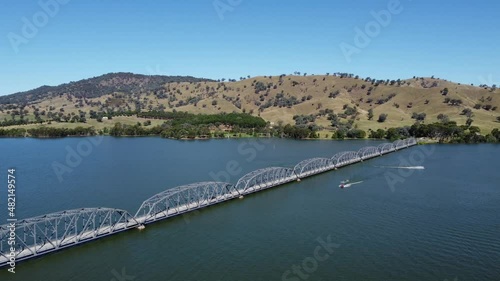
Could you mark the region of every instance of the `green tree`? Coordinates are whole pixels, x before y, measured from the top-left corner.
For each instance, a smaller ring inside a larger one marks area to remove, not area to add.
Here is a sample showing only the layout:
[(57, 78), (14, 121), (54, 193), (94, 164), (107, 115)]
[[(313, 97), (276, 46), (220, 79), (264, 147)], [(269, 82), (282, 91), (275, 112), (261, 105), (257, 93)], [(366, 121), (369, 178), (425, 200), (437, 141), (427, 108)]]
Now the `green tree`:
[(383, 113), (379, 115), (378, 122), (382, 123), (385, 122), (388, 116), (387, 114)]
[(372, 120), (374, 116), (373, 110), (371, 107), (368, 111), (368, 120)]
[(491, 135), (495, 137), (497, 140), (498, 141), (500, 142), (500, 130), (496, 128), (492, 130)]
[(498, 141), (497, 138), (496, 139), (493, 135), (489, 134), (487, 135), (486, 136), (486, 142), (491, 143), (496, 143)]
[(361, 139), (366, 137), (366, 132), (362, 130), (358, 129), (352, 129), (348, 131), (346, 135), (347, 135), (348, 139), (349, 138)]
[(376, 130), (378, 131), (371, 131), (370, 134), (370, 138), (377, 139), (381, 139), (385, 138), (386, 133), (385, 130), (381, 129)]
[(411, 118), (414, 119), (416, 119), (418, 121), (424, 121), (426, 117), (426, 113), (417, 113), (415, 112), (413, 113)]
[(439, 114), (437, 117), (437, 118), (440, 122), (445, 124), (449, 122), (450, 121), (448, 116), (444, 114)]
[(473, 114), (471, 109), (470, 108), (466, 108), (462, 111), (461, 115), (464, 115), (468, 117), (472, 117)]
[(355, 115), (357, 113), (357, 109), (355, 108), (354, 108), (347, 106), (345, 109), (344, 114), (348, 116), (353, 115)]
[(336, 138), (339, 139), (345, 139), (346, 135), (346, 133), (347, 133), (345, 129), (341, 128), (343, 129), (338, 129), (336, 132)]
[(471, 126), (474, 120), (473, 119), (469, 117), (466, 121), (466, 126), (469, 127)]
[(469, 132), (472, 134), (479, 134), (480, 132), (480, 128), (476, 126), (473, 126), (469, 127)]
[(255, 87), (255, 92), (256, 94), (262, 91), (264, 91), (268, 88), (267, 87), (263, 82), (259, 81), (255, 84), (254, 89)]

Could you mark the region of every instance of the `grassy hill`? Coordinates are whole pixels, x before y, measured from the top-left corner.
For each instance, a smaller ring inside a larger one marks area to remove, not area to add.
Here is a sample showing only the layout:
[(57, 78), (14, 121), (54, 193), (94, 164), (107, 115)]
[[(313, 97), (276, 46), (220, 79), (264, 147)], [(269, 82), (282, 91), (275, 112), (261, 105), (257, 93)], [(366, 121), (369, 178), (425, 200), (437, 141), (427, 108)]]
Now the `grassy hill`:
[(14, 103), (19, 104), (28, 103), (49, 98), (58, 96), (64, 94), (70, 94), (75, 97), (90, 98), (96, 98), (113, 92), (136, 93), (143, 91), (148, 91), (157, 89), (161, 87), (166, 83), (175, 82), (189, 82), (212, 81), (214, 80), (196, 78), (189, 76), (172, 76), (150, 75), (145, 75), (129, 73), (110, 73), (100, 76), (73, 82), (66, 83), (56, 86), (43, 86), (29, 91), (16, 93), (11, 95), (0, 96), (0, 104), (10, 104)]
[[(440, 79), (428, 78), (416, 78), (392, 81), (387, 80), (363, 79), (345, 74), (304, 76), (290, 75), (254, 77), (238, 81), (224, 82), (188, 77), (150, 76), (123, 74), (111, 74), (54, 87), (44, 87), (23, 93), (0, 97), (0, 121), (19, 120), (21, 117), (26, 120), (61, 120), (46, 126), (66, 127), (79, 126), (93, 126), (99, 129), (113, 126), (114, 123), (134, 124), (146, 120), (133, 116), (122, 116), (100, 122), (91, 116), (105, 116), (108, 112), (131, 111), (184, 111), (195, 113), (245, 112), (262, 118), (275, 124), (295, 124), (297, 120), (301, 124), (314, 124), (323, 127), (323, 132), (333, 129), (328, 117), (332, 110), (343, 122), (354, 121), (354, 126), (365, 131), (415, 124), (415, 112), (421, 118), (425, 112), (425, 123), (437, 122), (440, 114), (460, 125), (465, 124), (469, 115), (474, 126), (478, 126), (484, 134), (495, 128), (500, 128), (497, 118), (500, 114), (500, 90), (484, 85), (480, 87), (455, 83)], [(385, 122), (377, 122), (379, 114), (388, 114)], [(21, 125), (27, 128), (41, 126), (38, 124)], [(371, 121), (368, 117), (370, 108), (374, 116)], [(161, 124), (161, 120), (153, 120), (153, 124)], [(80, 123), (81, 117), (85, 117), (85, 123)], [(471, 110), (464, 116), (464, 110)]]

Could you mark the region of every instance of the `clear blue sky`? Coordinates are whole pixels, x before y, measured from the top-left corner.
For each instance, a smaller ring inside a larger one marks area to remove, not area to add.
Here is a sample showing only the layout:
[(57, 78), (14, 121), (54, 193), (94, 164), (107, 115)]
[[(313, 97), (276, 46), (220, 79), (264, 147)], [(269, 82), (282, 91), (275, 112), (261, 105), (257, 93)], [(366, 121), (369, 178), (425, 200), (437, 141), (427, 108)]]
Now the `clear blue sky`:
[[(48, 22), (43, 26), (44, 12), (38, 1), (3, 0), (0, 15), (0, 95), (31, 89), (43, 85), (55, 85), (112, 72), (130, 72), (147, 74), (188, 75), (211, 78), (237, 78), (248, 75), (276, 75), (298, 71), (314, 74), (346, 72), (383, 79), (410, 78), (414, 76), (434, 76), (463, 83), (494, 83), (500, 80), (500, 39), (498, 31), (500, 27), (500, 1), (471, 1), (400, 0), (402, 12), (393, 15), (390, 23), (376, 32), (370, 43), (362, 48), (347, 61), (340, 47), (342, 42), (355, 46), (355, 27), (363, 28), (374, 19), (370, 11), (386, 10), (390, 0), (354, 0), (350, 1), (314, 0), (296, 1), (242, 0), (220, 17), (214, 6), (214, 0), (173, 1), (99, 0), (73, 0), (59, 5), (57, 13), (47, 16)], [(39, 27), (37, 32), (23, 34), (23, 16), (32, 24), (37, 18)], [(220, 3), (237, 3), (239, 0), (216, 0)], [(50, 3), (57, 0), (41, 0)], [(12, 41), (18, 49), (16, 54)]]

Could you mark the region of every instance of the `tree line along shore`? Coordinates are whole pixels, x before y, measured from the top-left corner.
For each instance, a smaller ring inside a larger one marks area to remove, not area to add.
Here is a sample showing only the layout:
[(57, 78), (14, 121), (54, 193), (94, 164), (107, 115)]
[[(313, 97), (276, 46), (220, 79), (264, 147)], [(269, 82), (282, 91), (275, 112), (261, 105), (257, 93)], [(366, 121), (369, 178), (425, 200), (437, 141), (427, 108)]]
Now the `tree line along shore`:
[[(296, 124), (292, 125), (274, 124), (266, 121), (262, 118), (243, 113), (203, 114), (195, 114), (184, 112), (144, 112), (135, 114), (139, 117), (148, 119), (133, 125), (116, 123), (111, 127), (106, 127), (102, 130), (91, 127), (57, 128), (43, 125), (27, 129), (20, 126), (13, 128), (0, 128), (0, 137), (26, 137), (41, 138), (78, 137), (102, 135), (106, 135), (118, 137), (123, 136), (159, 136), (171, 139), (199, 139), (253, 137), (273, 137), (299, 139), (362, 139), (366, 138), (396, 140), (410, 137), (425, 138), (431, 142), (448, 143), (500, 143), (500, 129), (494, 129), (490, 132), (481, 132), (479, 127), (468, 125), (459, 125), (453, 121), (444, 120), (434, 123), (426, 124), (418, 120), (413, 125), (399, 127), (364, 131), (348, 124), (339, 123), (335, 115), (331, 113), (332, 128), (324, 133), (326, 129), (315, 125)], [(158, 119), (163, 120), (163, 124), (153, 126), (150, 119)]]

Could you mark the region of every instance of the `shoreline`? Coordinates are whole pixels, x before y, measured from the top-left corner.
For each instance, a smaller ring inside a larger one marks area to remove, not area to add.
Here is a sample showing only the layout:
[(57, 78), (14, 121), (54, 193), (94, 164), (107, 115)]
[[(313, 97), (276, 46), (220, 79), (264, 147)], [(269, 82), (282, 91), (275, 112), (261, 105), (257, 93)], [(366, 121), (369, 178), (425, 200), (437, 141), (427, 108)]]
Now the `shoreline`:
[[(269, 137), (258, 136), (224, 137), (198, 138), (200, 137), (192, 138), (171, 138), (163, 137), (160, 135), (131, 135), (113, 136), (108, 134), (104, 135), (98, 135), (82, 135), (78, 136), (74, 135), (70, 136), (53, 137), (45, 136), (0, 136), (0, 139), (29, 139), (52, 140), (68, 138), (84, 138), (101, 137), (124, 138), (144, 138), (149, 137), (167, 139), (165, 140), (188, 141), (201, 141), (235, 139), (286, 139), (300, 141), (395, 141), (395, 140), (371, 138), (346, 138), (342, 139), (322, 138), (302, 138), (300, 139), (283, 137), (283, 138), (273, 136)], [(421, 138), (417, 138), (417, 145), (444, 144), (466, 144), (470, 145), (485, 144), (499, 144), (497, 143), (488, 142), (474, 143), (465, 143), (449, 141), (441, 142), (437, 139)]]

